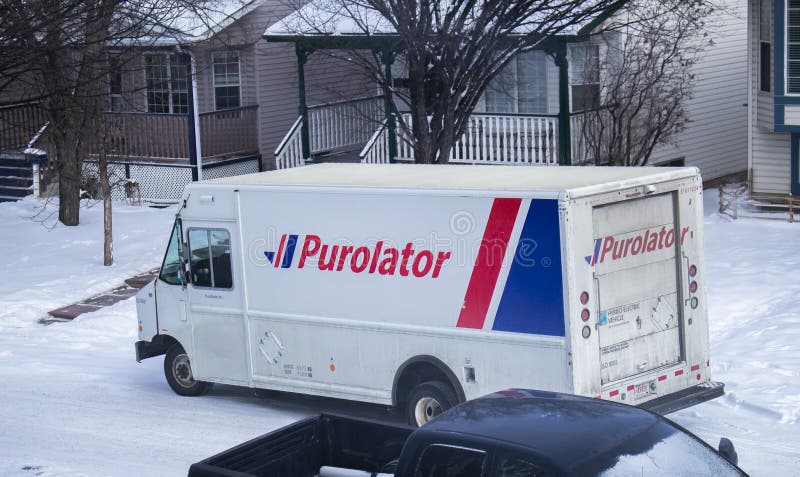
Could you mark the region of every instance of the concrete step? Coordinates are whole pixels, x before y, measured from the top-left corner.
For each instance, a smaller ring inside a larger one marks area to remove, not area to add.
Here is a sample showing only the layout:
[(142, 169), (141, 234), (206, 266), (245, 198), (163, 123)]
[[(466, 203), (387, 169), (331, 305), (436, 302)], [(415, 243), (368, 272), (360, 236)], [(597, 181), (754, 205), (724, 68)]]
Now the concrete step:
[(23, 197), (10, 196), (0, 195), (0, 203), (7, 202), (14, 202), (19, 200)]

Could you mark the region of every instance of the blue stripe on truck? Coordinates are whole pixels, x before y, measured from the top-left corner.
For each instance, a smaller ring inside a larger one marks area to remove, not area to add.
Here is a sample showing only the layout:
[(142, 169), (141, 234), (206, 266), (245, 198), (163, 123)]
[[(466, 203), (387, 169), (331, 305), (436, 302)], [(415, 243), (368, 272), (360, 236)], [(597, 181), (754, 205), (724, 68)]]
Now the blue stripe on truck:
[(532, 199), (525, 221), (493, 325), (493, 330), (556, 336), (565, 336), (562, 265), (558, 201), (550, 199)]

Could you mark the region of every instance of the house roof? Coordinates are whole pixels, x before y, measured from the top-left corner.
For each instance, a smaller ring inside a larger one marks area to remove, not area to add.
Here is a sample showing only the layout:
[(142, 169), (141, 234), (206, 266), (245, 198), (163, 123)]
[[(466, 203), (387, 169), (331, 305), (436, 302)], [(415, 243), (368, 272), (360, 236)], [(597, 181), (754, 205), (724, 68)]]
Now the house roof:
[(204, 2), (194, 4), (196, 8), (184, 7), (176, 11), (174, 15), (162, 21), (153, 37), (151, 44), (163, 46), (198, 42), (208, 40), (265, 2), (265, 0), (228, 0), (214, 1), (208, 0)]
[[(394, 27), (377, 11), (360, 2), (349, 2), (341, 0), (313, 0), (282, 19), (269, 26), (263, 36), (269, 41), (291, 41), (301, 38), (325, 37), (342, 38), (360, 36), (386, 37), (397, 35)], [(623, 0), (616, 3), (602, 14), (584, 18), (578, 23), (565, 26), (559, 33), (560, 36), (579, 35), (592, 30), (603, 19), (626, 2)], [(537, 24), (536, 18), (531, 17), (521, 26), (513, 31), (518, 34), (524, 34), (534, 29)]]

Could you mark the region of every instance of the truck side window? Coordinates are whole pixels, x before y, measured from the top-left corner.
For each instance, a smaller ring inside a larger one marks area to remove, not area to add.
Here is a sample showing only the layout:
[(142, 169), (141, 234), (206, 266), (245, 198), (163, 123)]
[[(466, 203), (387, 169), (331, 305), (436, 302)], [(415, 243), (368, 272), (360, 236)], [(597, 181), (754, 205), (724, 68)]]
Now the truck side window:
[(444, 445), (434, 444), (426, 448), (419, 462), (416, 473), (416, 477), (482, 477), (487, 456), (484, 451)]
[(160, 271), (159, 278), (163, 281), (170, 284), (177, 285), (182, 283), (180, 256), (180, 245), (181, 239), (180, 224), (177, 220), (174, 226)]
[(189, 233), (190, 265), (193, 285), (199, 287), (232, 288), (232, 275), (230, 251), (230, 236), (228, 231), (220, 229), (190, 229)]

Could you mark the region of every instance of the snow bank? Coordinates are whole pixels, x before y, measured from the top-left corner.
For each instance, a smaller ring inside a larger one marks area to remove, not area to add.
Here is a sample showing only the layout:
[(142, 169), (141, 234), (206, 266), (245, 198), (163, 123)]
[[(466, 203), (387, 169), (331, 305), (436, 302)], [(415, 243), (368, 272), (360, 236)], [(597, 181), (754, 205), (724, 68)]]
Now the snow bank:
[(46, 203), (28, 198), (22, 201), (0, 204), (0, 262), (2, 277), (0, 281), (0, 332), (7, 328), (30, 325), (47, 316), (47, 311), (63, 306), (123, 284), (124, 278), (159, 267), (177, 208), (158, 209), (131, 206), (116, 202), (113, 207), (115, 264), (110, 267), (103, 267), (103, 227), (102, 204), (86, 202), (81, 210), (79, 227), (67, 227), (57, 222), (57, 202)]

